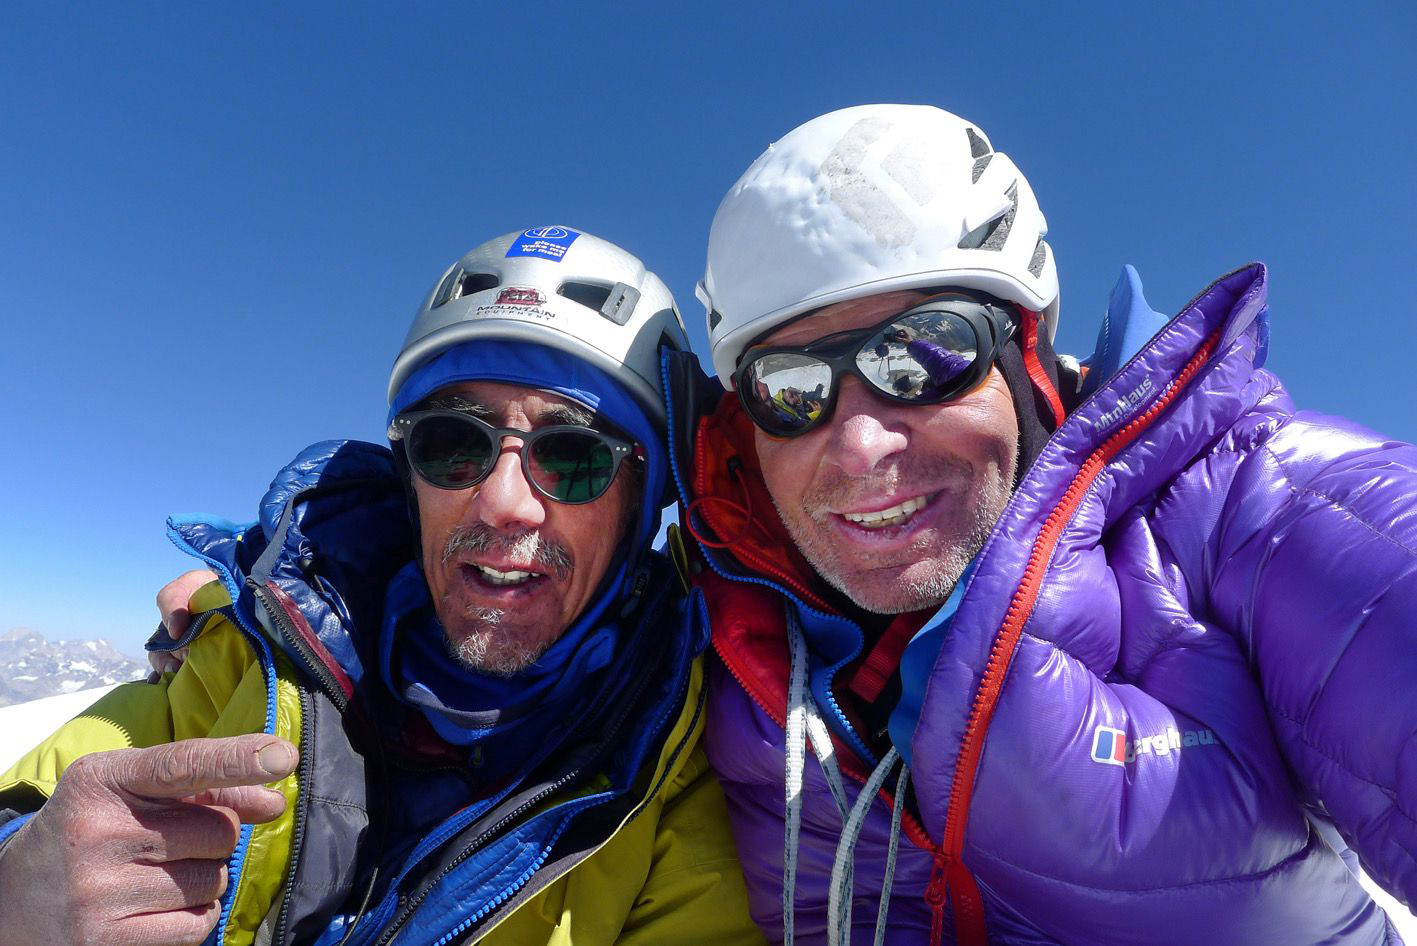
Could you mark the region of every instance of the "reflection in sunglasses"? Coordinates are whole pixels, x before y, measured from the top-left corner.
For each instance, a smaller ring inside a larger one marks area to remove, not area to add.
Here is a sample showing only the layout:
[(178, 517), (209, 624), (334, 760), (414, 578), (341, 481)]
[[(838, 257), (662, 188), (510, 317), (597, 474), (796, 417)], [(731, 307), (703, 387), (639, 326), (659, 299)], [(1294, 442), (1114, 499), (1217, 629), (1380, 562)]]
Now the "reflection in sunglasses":
[(632, 453), (633, 444), (592, 428), (572, 425), (555, 425), (527, 431), (513, 428), (496, 428), (469, 414), (453, 410), (410, 411), (395, 418), (390, 431), (390, 440), (403, 441), (409, 465), (425, 482), (443, 489), (461, 489), (476, 485), (489, 475), (499, 454), (497, 447), (504, 437), (515, 437), (523, 443), (519, 451), (524, 478), (543, 496), (564, 503), (585, 503), (606, 493), (623, 458)]
[(807, 431), (831, 411), (842, 373), (852, 373), (887, 399), (925, 404), (946, 400), (968, 390), (979, 379), (978, 362), (991, 363), (1001, 343), (1012, 334), (1013, 326), (1010, 310), (965, 297), (933, 303), (941, 308), (908, 312), (873, 327), (836, 333), (803, 345), (767, 349), (749, 356), (739, 371), (738, 396), (756, 424), (772, 436), (792, 436)]

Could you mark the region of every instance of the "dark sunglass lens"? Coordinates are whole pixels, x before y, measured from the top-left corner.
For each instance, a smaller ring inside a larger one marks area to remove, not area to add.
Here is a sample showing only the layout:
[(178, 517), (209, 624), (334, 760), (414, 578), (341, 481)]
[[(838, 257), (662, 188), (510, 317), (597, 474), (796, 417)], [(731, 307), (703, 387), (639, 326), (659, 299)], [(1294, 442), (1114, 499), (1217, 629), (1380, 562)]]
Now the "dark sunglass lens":
[(561, 431), (547, 434), (537, 439), (532, 446), (530, 469), (537, 486), (560, 501), (570, 503), (588, 502), (603, 494), (609, 486), (615, 472), (615, 459), (611, 446), (593, 434), (570, 431)]
[(950, 312), (929, 311), (912, 314), (888, 324), (858, 349), (856, 364), (864, 376), (880, 390), (900, 399), (926, 401), (940, 400), (958, 391), (969, 380), (978, 352), (978, 343), (974, 328), (963, 318)]
[(831, 380), (831, 367), (811, 355), (792, 352), (778, 352), (763, 355), (752, 362), (742, 376), (743, 399), (753, 420), (765, 431), (781, 436), (788, 436), (805, 431), (817, 423), (830, 396)]
[(493, 459), (494, 449), (491, 436), (471, 421), (449, 416), (431, 416), (420, 419), (412, 429), (408, 445), (409, 461), (419, 475), (432, 484), (445, 488), (460, 488), (475, 483), (485, 474)]

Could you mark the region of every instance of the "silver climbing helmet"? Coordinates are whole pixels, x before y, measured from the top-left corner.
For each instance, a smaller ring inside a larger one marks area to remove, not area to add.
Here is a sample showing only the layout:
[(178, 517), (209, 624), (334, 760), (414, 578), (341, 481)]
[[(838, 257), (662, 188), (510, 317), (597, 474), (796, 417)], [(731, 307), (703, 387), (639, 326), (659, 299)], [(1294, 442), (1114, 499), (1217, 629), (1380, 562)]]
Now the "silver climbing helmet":
[(680, 350), (689, 349), (683, 323), (669, 289), (638, 258), (608, 241), (566, 226), (548, 226), (506, 234), (481, 244), (452, 265), (422, 303), (394, 364), (387, 391), (391, 403), (406, 380), (421, 365), (455, 345), (481, 339), (526, 342), (558, 349), (594, 364), (625, 387), (659, 427), (666, 423), (666, 414), (659, 367), (660, 345)]

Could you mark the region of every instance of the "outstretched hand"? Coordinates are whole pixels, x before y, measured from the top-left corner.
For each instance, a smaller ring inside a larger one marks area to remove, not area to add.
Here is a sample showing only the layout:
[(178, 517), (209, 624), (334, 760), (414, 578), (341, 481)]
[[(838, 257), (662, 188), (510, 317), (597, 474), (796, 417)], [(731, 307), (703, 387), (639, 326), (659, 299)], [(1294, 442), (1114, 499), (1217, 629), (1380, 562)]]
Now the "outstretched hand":
[(228, 884), (226, 863), (238, 840), (241, 823), (264, 823), (284, 811), (284, 796), (264, 784), (289, 776), (299, 762), (296, 747), (276, 736), (255, 734), (213, 739), (193, 739), (147, 748), (94, 753), (74, 761), (62, 775), (52, 796), (0, 852), (0, 946), (47, 944), (200, 944), (218, 921), (218, 900)]

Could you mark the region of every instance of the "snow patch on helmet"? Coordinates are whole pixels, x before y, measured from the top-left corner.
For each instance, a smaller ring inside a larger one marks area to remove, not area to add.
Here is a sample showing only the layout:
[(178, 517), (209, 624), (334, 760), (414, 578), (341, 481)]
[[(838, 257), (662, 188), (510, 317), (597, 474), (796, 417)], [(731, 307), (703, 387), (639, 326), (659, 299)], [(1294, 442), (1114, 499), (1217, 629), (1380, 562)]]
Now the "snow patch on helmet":
[(893, 290), (949, 286), (981, 290), (1039, 313), (1051, 336), (1056, 330), (1058, 287), (1053, 257), (1043, 240), (1048, 228), (1028, 182), (1005, 154), (995, 151), (984, 133), (965, 120), (932, 106), (870, 105), (840, 110), (811, 120), (769, 147), (731, 188), (718, 209), (710, 233), (707, 267), (696, 293), (706, 308), (714, 368), (727, 388), (743, 348), (775, 327), (821, 306)]

